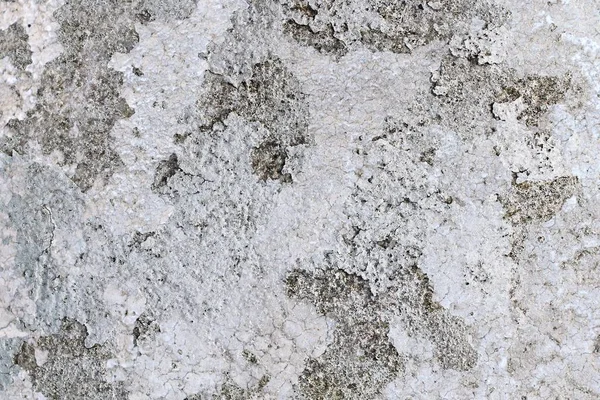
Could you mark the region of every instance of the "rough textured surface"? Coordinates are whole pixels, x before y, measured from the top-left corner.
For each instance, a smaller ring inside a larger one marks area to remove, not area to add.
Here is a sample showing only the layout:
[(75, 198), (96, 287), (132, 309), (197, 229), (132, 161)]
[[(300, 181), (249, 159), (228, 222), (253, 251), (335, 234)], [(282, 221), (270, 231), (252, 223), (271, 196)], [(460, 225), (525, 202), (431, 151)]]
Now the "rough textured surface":
[(597, 1), (442, 0), (438, 1), (320, 0), (132, 0), (0, 1), (0, 399), (170, 399), (600, 399), (600, 288), (600, 160), (600, 10)]
[(77, 322), (65, 319), (58, 334), (39, 338), (34, 346), (24, 341), (19, 351), (15, 356), (14, 361), (20, 367), (29, 372), (35, 389), (50, 399), (75, 399), (99, 397), (109, 399), (126, 399), (127, 395), (121, 381), (115, 385), (104, 382), (105, 362), (111, 355), (98, 344), (88, 349), (84, 343), (87, 336), (86, 327)]
[(299, 381), (300, 392), (308, 399), (320, 399), (345, 398), (354, 395), (372, 397), (402, 369), (402, 359), (387, 337), (389, 332), (388, 323), (381, 314), (376, 300), (372, 298), (368, 286), (359, 278), (348, 274), (342, 270), (333, 270), (317, 276), (307, 274), (303, 271), (293, 271), (287, 279), (288, 295), (302, 299), (307, 299), (315, 305), (320, 313), (331, 316), (336, 322), (333, 340), (326, 351), (318, 359), (309, 359)]
[(6, 29), (0, 32), (0, 58), (8, 57), (15, 68), (23, 69), (32, 62), (31, 57), (32, 52), (28, 43), (28, 36), (21, 23), (15, 22)]
[(467, 32), (472, 20), (476, 18), (489, 28), (495, 25), (503, 25), (508, 15), (508, 11), (499, 6), (487, 1), (467, 0), (454, 0), (426, 2), (409, 0), (405, 1), (388, 1), (372, 0), (364, 1), (342, 0), (328, 0), (316, 2), (305, 0), (282, 1), (285, 14), (288, 19), (285, 23), (287, 33), (300, 43), (311, 46), (323, 53), (332, 53), (340, 56), (345, 54), (347, 46), (354, 47), (361, 44), (374, 51), (390, 51), (396, 53), (408, 53), (435, 40), (448, 39), (454, 34)]

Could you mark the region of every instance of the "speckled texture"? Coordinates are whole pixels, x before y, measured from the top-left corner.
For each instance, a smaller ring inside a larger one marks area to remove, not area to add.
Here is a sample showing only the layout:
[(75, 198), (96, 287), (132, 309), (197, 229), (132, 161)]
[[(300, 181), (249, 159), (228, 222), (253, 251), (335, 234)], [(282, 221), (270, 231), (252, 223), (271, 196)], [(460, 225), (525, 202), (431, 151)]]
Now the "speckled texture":
[(442, 1), (266, 0), (132, 0), (13, 0), (0, 3), (0, 399), (80, 399), (175, 400), (226, 399), (600, 399), (600, 274), (600, 39), (600, 7), (595, 0), (568, 1), (464, 0)]

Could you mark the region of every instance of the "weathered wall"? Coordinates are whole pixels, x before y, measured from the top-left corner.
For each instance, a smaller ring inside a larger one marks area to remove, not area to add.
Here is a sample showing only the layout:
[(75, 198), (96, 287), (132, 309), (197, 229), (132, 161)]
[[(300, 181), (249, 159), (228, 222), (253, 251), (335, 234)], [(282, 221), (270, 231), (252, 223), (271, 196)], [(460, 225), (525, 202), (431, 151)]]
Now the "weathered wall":
[(600, 83), (600, 4), (595, 0), (437, 0), (2, 0), (0, 8), (0, 399), (176, 399), (600, 399)]

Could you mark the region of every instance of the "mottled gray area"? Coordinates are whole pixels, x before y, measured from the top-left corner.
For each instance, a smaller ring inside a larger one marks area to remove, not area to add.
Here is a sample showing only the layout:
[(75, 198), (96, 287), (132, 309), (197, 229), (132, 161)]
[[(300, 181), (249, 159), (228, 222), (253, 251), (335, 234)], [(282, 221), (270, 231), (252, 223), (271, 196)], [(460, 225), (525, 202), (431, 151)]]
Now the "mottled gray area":
[(241, 83), (237, 88), (227, 82), (226, 78), (209, 72), (205, 78), (206, 94), (199, 102), (198, 111), (200, 118), (200, 129), (210, 129), (217, 122), (222, 122), (229, 114), (233, 112), (251, 121), (259, 122), (273, 135), (273, 139), (284, 145), (297, 145), (307, 142), (308, 108), (298, 82), (278, 59), (271, 59), (261, 63), (254, 64), (249, 79)]
[[(112, 1), (68, 0), (53, 14), (59, 24), (58, 39), (65, 50), (60, 56), (46, 65), (37, 94), (38, 100), (36, 107), (28, 112), (25, 120), (14, 119), (9, 122), (11, 137), (0, 142), (0, 146), (7, 154), (27, 152), (27, 143), (32, 140), (39, 142), (45, 155), (58, 151), (63, 165), (77, 165), (71, 178), (83, 192), (89, 190), (98, 178), (105, 181), (123, 164), (111, 143), (110, 132), (117, 120), (130, 117), (135, 112), (119, 94), (123, 79), (123, 74), (109, 67), (108, 63), (115, 52), (128, 53), (140, 40), (135, 28), (136, 13), (149, 13), (153, 18), (186, 18), (190, 12), (195, 2), (157, 3), (148, 0), (137, 5), (130, 2)], [(0, 39), (0, 48), (16, 60), (17, 65), (23, 67), (27, 57), (27, 50), (20, 50), (12, 43), (9, 49)], [(14, 42), (22, 28), (12, 27), (5, 39)]]
[[(19, 352), (15, 357), (16, 364), (30, 373), (34, 386), (49, 399), (55, 400), (96, 399), (127, 399), (128, 396), (121, 383), (111, 384), (106, 382), (104, 377), (105, 371), (104, 363), (112, 356), (103, 346), (95, 345), (88, 349), (84, 343), (87, 333), (86, 327), (76, 321), (64, 319), (61, 330), (58, 334), (40, 338), (35, 344), (23, 343)], [(36, 359), (35, 350), (47, 352), (47, 359), (40, 365)]]
[(560, 209), (566, 200), (575, 194), (577, 190), (577, 179), (573, 177), (559, 177), (551, 181), (545, 182), (529, 182), (515, 183), (507, 196), (499, 198), (506, 210), (505, 218), (517, 225), (525, 225), (531, 223), (544, 222), (554, 216)]
[(261, 392), (264, 387), (269, 381), (268, 376), (263, 376), (255, 387), (248, 389), (242, 388), (234, 383), (227, 382), (221, 386), (219, 393), (208, 396), (203, 396), (198, 394), (187, 397), (183, 400), (248, 400), (261, 399)]
[(0, 227), (0, 399), (238, 400), (257, 399), (597, 399), (600, 340), (599, 277), (600, 255), (599, 76), (598, 8), (595, 0), (531, 2), (479, 0), (399, 1), (319, 0), (169, 0), (54, 0), (42, 2), (0, 2)]
[(467, 32), (470, 21), (474, 18), (481, 20), (487, 27), (503, 25), (509, 13), (500, 7), (486, 1), (458, 0), (428, 2), (409, 0), (380, 1), (376, 0), (363, 1), (331, 0), (316, 2), (305, 0), (284, 1), (284, 10), (288, 19), (285, 24), (287, 33), (301, 44), (311, 46), (323, 53), (341, 56), (347, 52), (346, 47), (361, 44), (374, 51), (390, 51), (396, 53), (408, 53), (435, 40), (447, 40), (454, 34)]
[(501, 93), (496, 98), (497, 102), (501, 103), (515, 101), (521, 97), (527, 107), (516, 117), (529, 126), (536, 126), (541, 118), (548, 110), (552, 106), (564, 100), (565, 94), (571, 87), (571, 80), (569, 77), (561, 78), (555, 77), (537, 76), (533, 75), (519, 80), (503, 88)]
[[(108, 177), (120, 164), (119, 157), (110, 146), (110, 131), (117, 119), (130, 117), (134, 112), (119, 95), (119, 88), (122, 82), (122, 74), (109, 68), (107, 64), (114, 52), (129, 52), (138, 41), (138, 36), (131, 20), (127, 16), (127, 6), (120, 2), (99, 3), (85, 0), (79, 1), (67, 1), (55, 14), (61, 28), (58, 32), (58, 38), (65, 49), (64, 53), (46, 66), (38, 93), (38, 102), (35, 108), (29, 111), (25, 120), (12, 120), (9, 125), (13, 132), (11, 139), (3, 141), (2, 146), (5, 152), (23, 154), (27, 151), (27, 142), (33, 139), (40, 143), (45, 154), (59, 151), (62, 158), (61, 162), (67, 165), (76, 164), (75, 174), (71, 177), (83, 192), (90, 189), (98, 176)], [(88, 12), (93, 6), (94, 12)]]
[(379, 308), (378, 300), (371, 295), (368, 287), (359, 277), (348, 274), (341, 270), (330, 270), (318, 275), (307, 274), (303, 271), (293, 271), (287, 278), (288, 295), (314, 303), (320, 313), (330, 316), (337, 322), (333, 340), (326, 352), (319, 358), (309, 360), (299, 382), (301, 392), (306, 399), (321, 399), (344, 398), (355, 395), (359, 396), (374, 397), (386, 383), (402, 370), (403, 360), (388, 339), (388, 321)]
[(424, 336), (434, 344), (437, 357), (444, 368), (463, 370), (472, 368), (477, 360), (477, 354), (469, 342), (467, 329), (462, 321), (447, 314), (433, 299), (428, 277), (416, 265), (401, 268), (394, 276), (389, 278), (390, 285), (385, 292), (377, 294), (372, 293), (366, 281), (358, 276), (333, 267), (311, 274), (301, 270), (295, 270), (287, 278), (286, 283), (289, 296), (309, 301), (315, 305), (319, 312), (334, 319), (336, 323), (333, 341), (326, 352), (319, 358), (310, 360), (300, 379), (299, 385), (306, 399), (348, 398), (359, 396), (373, 397), (402, 370), (406, 357), (400, 354), (388, 339), (390, 318), (395, 315), (400, 317), (410, 335)]
[(134, 346), (137, 346), (138, 342), (150, 339), (154, 336), (155, 333), (160, 332), (160, 326), (149, 316), (143, 314), (137, 318), (132, 332), (133, 336), (133, 342)]
[[(517, 78), (514, 70), (494, 65), (480, 65), (471, 61), (467, 58), (458, 58), (448, 56), (442, 62), (439, 69), (433, 75), (432, 93), (436, 99), (429, 101), (440, 104), (434, 110), (433, 118), (439, 118), (441, 123), (455, 127), (459, 132), (470, 135), (493, 134), (496, 128), (491, 120), (494, 116), (494, 105), (522, 100), (524, 105), (517, 118), (529, 126), (536, 126), (549, 107), (564, 99), (565, 94), (570, 88), (572, 81), (568, 78), (529, 75), (524, 78)], [(463, 110), (458, 114), (456, 110)]]
[(0, 31), (0, 58), (8, 57), (16, 68), (23, 70), (28, 65), (32, 63), (31, 55), (32, 53), (28, 41), (28, 36), (22, 24), (15, 22), (6, 29)]
[(133, 8), (138, 21), (142, 23), (146, 23), (157, 20), (179, 20), (187, 18), (194, 10), (196, 6), (196, 0), (173, 0), (169, 1), (157, 0), (141, 0), (133, 3), (137, 3)]
[(334, 35), (335, 32), (332, 25), (328, 26), (324, 31), (318, 32), (314, 32), (309, 25), (300, 24), (293, 20), (288, 20), (284, 26), (284, 31), (300, 43), (314, 48), (320, 52), (326, 54), (332, 54), (339, 57), (345, 55), (347, 52), (347, 48), (343, 41), (337, 39)]
[(15, 268), (28, 282), (28, 294), (39, 305), (37, 319), (32, 316), (23, 317), (24, 322), (56, 327), (61, 322), (55, 319), (56, 314), (62, 314), (66, 308), (71, 307), (65, 301), (69, 296), (63, 291), (68, 284), (67, 277), (61, 274), (62, 266), (53, 258), (67, 243), (57, 243), (55, 236), (58, 229), (73, 228), (80, 224), (76, 221), (82, 211), (82, 203), (77, 194), (77, 188), (55, 172), (38, 164), (31, 164), (26, 168), (27, 190), (22, 196), (14, 195), (5, 209), (16, 230), (19, 249), (15, 261)]

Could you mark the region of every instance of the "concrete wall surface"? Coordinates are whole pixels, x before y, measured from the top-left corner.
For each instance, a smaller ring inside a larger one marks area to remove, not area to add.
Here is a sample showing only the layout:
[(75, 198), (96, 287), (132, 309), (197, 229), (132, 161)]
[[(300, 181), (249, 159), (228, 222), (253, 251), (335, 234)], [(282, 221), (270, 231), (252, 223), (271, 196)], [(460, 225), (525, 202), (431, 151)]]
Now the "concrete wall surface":
[(0, 399), (72, 400), (441, 399), (600, 399), (600, 1), (589, 0), (0, 0)]

